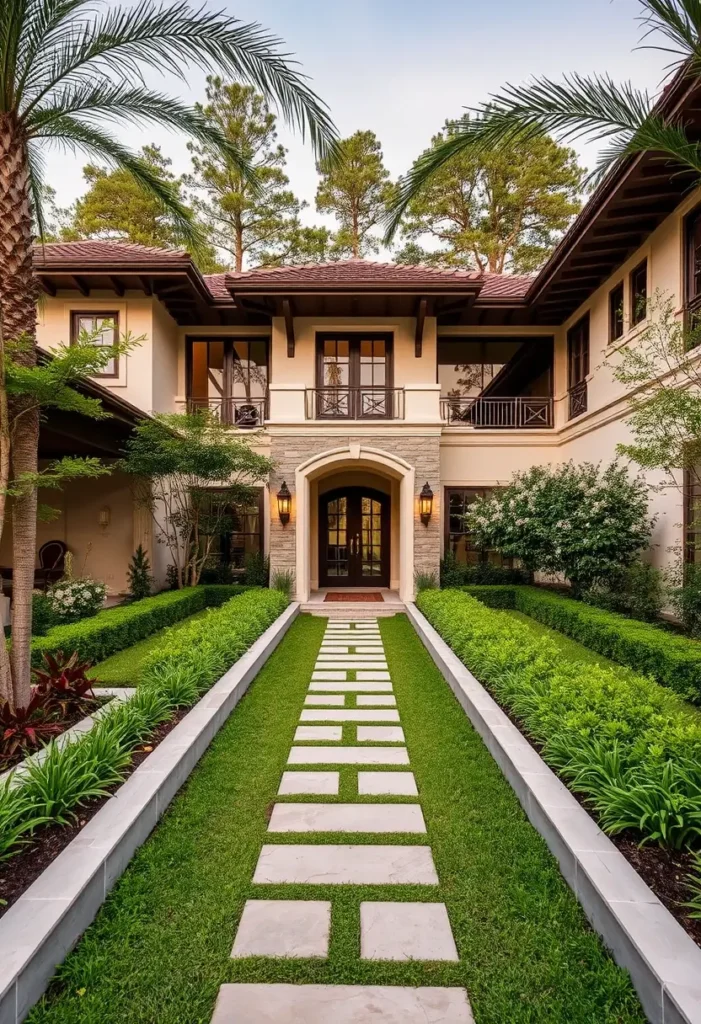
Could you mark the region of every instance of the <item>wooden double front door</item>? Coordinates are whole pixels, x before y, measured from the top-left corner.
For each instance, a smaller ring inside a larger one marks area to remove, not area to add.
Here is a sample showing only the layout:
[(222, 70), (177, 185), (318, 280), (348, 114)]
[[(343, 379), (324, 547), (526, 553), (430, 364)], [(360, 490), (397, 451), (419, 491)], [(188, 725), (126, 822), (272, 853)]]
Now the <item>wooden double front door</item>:
[(388, 587), (390, 572), (390, 496), (370, 488), (355, 487), (336, 490), (322, 495), (319, 504), (319, 582), (321, 587)]

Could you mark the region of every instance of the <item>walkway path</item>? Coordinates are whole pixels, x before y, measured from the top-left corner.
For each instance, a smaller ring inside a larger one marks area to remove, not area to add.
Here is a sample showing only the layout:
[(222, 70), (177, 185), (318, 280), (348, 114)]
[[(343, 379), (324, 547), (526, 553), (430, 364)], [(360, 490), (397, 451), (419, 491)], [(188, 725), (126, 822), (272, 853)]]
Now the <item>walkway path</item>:
[[(376, 619), (329, 620), (277, 796), (297, 799), (275, 802), (268, 825), (269, 842), (262, 846), (252, 883), (266, 885), (386, 885), (386, 899), (360, 902), (360, 959), (367, 961), (458, 961), (458, 954), (444, 902), (393, 902), (392, 886), (405, 883), (435, 888), (439, 881), (430, 847), (421, 841), (426, 827)], [(473, 1020), (466, 991), (462, 988), (312, 984), (222, 984), (211, 1024), (439, 1024), (468, 1024)], [(233, 944), (232, 957), (325, 958), (328, 954), (333, 901), (248, 899)], [(383, 834), (384, 843), (314, 844), (275, 842), (276, 835), (334, 833)], [(335, 803), (322, 800), (339, 794), (339, 771), (332, 766), (357, 766), (357, 796), (378, 796), (378, 801)], [(388, 834), (417, 836), (414, 845), (386, 843)], [(300, 795), (321, 799), (299, 802)]]

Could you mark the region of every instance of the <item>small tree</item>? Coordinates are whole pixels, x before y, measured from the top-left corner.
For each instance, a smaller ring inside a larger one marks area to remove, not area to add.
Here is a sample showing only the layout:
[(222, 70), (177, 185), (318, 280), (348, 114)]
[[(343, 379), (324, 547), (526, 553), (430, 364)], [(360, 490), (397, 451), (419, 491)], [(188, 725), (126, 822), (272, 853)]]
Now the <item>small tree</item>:
[(150, 561), (142, 545), (139, 545), (133, 555), (127, 572), (127, 576), (129, 592), (133, 600), (137, 601), (150, 596), (153, 588), (154, 579), (151, 573), (151, 566)]
[(491, 497), (474, 502), (466, 516), (468, 528), (474, 531), (480, 546), (496, 549), (505, 556), (519, 558), (527, 570), (564, 575), (577, 595), (595, 584), (608, 580), (623, 567), (632, 563), (640, 550), (647, 546), (653, 524), (648, 515), (647, 486), (641, 478), (631, 479), (624, 467), (615, 462), (604, 469), (588, 463), (577, 465), (570, 462), (557, 467), (535, 467), (514, 476), (510, 484)]
[(252, 486), (266, 479), (272, 467), (271, 460), (255, 451), (253, 445), (255, 434), (241, 432), (222, 424), (206, 410), (192, 414), (161, 414), (139, 424), (128, 444), (123, 469), (135, 477), (137, 501), (149, 510), (153, 518), (157, 542), (167, 546), (177, 573), (177, 586), (197, 585), (216, 538), (233, 528), (232, 509), (250, 504), (253, 496)]

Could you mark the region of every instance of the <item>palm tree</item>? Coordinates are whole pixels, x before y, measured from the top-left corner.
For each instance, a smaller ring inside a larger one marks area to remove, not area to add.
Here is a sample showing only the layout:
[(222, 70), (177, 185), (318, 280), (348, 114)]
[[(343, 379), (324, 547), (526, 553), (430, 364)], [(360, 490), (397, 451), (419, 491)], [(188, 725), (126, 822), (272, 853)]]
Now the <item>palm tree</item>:
[[(114, 127), (157, 123), (184, 132), (199, 142), (218, 147), (247, 174), (251, 173), (247, 161), (196, 109), (146, 87), (146, 72), (174, 74), (186, 83), (186, 72), (194, 67), (254, 85), (302, 135), (308, 134), (320, 158), (334, 150), (336, 132), (327, 110), (276, 39), (259, 27), (181, 0), (140, 0), (132, 7), (109, 0), (1, 0), (0, 5), (0, 333), (4, 327), (4, 342), (14, 342), (14, 358), (31, 367), (36, 361), (35, 333), (37, 292), (32, 271), (33, 217), (41, 229), (42, 146), (50, 142), (125, 169), (174, 216), (186, 237), (197, 238), (197, 229), (173, 190), (124, 145), (114, 133)], [(21, 706), (28, 702), (30, 683), (31, 594), (33, 584), (37, 504), (37, 489), (27, 485), (13, 503), (13, 586), (14, 608), (11, 693), (4, 679), (5, 695)], [(35, 407), (9, 409), (13, 422), (21, 411), (21, 429), (14, 431), (9, 453), (13, 479), (27, 480), (36, 473), (39, 417)], [(6, 430), (0, 434), (7, 448)]]
[[(557, 83), (543, 76), (518, 86), (507, 84), (501, 92), (454, 124), (454, 131), (446, 141), (420, 158), (409, 173), (401, 180), (387, 220), (386, 243), (391, 241), (409, 204), (435, 172), (457, 154), (468, 150), (477, 154), (499, 147), (509, 148), (536, 136), (551, 135), (563, 142), (581, 139), (592, 141), (608, 140), (589, 179), (598, 182), (611, 167), (626, 157), (648, 151), (668, 154), (671, 174), (676, 167), (690, 168), (701, 176), (701, 145), (689, 138), (682, 118), (665, 118), (647, 91), (638, 90), (629, 83), (618, 85), (607, 75), (582, 76), (573, 73)], [(701, 78), (701, 0), (639, 0), (644, 39), (663, 37), (653, 47), (672, 54), (670, 69), (688, 77), (691, 84)]]

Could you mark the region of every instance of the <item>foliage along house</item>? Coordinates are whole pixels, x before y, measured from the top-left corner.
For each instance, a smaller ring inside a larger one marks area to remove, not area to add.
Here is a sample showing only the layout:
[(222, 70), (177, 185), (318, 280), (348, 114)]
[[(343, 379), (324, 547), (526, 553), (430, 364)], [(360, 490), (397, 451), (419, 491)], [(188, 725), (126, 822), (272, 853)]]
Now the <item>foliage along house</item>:
[[(701, 300), (701, 196), (690, 173), (671, 173), (663, 156), (648, 154), (626, 160), (599, 187), (542, 270), (532, 278), (354, 260), (201, 276), (187, 254), (99, 241), (49, 244), (36, 248), (35, 267), (44, 295), (39, 315), (39, 344), (46, 349), (107, 318), (145, 343), (111, 365), (98, 384), (147, 413), (206, 406), (235, 426), (263, 428), (259, 442), (277, 465), (255, 511), (241, 518), (238, 531), (221, 541), (220, 558), (236, 563), (249, 551), (269, 552), (272, 570), (293, 570), (300, 599), (323, 587), (390, 588), (410, 599), (416, 571), (436, 572), (444, 549), (469, 562), (498, 557), (475, 549), (458, 516), (471, 499), (534, 464), (613, 459), (617, 443), (626, 440), (626, 397), (601, 362), (619, 347), (633, 343), (647, 321), (646, 303), (655, 292), (674, 297), (679, 317)], [(127, 482), (116, 477), (93, 481), (95, 507), (111, 506), (108, 526), (76, 527), (74, 510), (86, 497), (67, 488), (62, 521), (41, 528), (40, 541), (59, 533), (80, 560), (84, 547), (93, 543), (87, 568), (116, 592), (123, 589), (126, 565), (137, 541), (148, 541), (148, 524), (132, 502)], [(654, 540), (659, 561), (670, 544), (680, 543), (681, 496), (671, 489), (651, 496), (659, 517)], [(670, 112), (688, 102), (684, 79), (666, 93), (662, 103)], [(284, 482), (291, 493), (289, 522), (277, 498)], [(152, 551), (157, 578), (165, 578), (164, 552)], [(429, 509), (420, 497), (426, 483), (433, 494)]]

